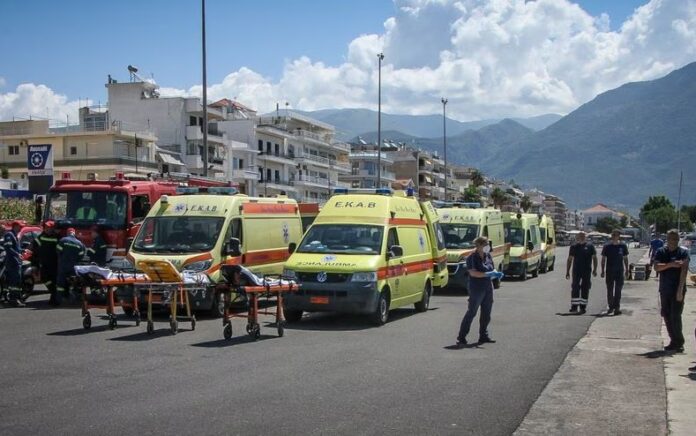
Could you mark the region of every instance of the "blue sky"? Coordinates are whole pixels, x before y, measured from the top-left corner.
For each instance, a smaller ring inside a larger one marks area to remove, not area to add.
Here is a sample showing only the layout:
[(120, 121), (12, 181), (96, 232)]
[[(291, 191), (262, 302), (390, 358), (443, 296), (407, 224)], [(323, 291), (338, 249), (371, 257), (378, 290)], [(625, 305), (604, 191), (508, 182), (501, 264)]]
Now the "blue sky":
[[(384, 51), (382, 109), (391, 113), (426, 114), (439, 113), (441, 96), (449, 97), (448, 113), (460, 120), (531, 116), (549, 113), (566, 114), (600, 93), (631, 81), (655, 79), (696, 59), (696, 0), (513, 0), (492, 2), (484, 0), (269, 0), (265, 1), (207, 0), (209, 99), (232, 97), (265, 113), (286, 100), (292, 108), (311, 110), (330, 108), (376, 108), (377, 68), (376, 53)], [(126, 0), (94, 1), (0, 0), (0, 119), (47, 115), (54, 120), (76, 119), (77, 107), (87, 99), (105, 104), (107, 74), (118, 80), (128, 80), (127, 64), (137, 65), (145, 78), (153, 74), (164, 95), (200, 95), (200, 0)]]
[[(200, 82), (200, 2), (195, 0), (118, 0), (106, 1), (4, 0), (0, 6), (3, 27), (0, 42), (0, 52), (11, 55), (0, 64), (0, 76), (6, 80), (5, 88), (14, 88), (20, 83), (29, 82), (45, 84), (73, 99), (89, 97), (95, 100), (104, 98), (103, 86), (109, 73), (120, 79), (127, 79), (126, 64), (136, 64), (147, 76), (152, 72), (158, 83), (168, 87), (187, 88)], [(271, 79), (278, 79), (282, 73), (285, 61), (305, 56), (335, 66), (344, 60), (348, 42), (362, 34), (383, 32), (383, 22), (396, 11), (391, 0), (334, 0), (330, 1), (292, 0), (249, 1), (207, 0), (208, 56), (208, 83), (218, 83), (230, 72), (245, 66)], [(610, 14), (612, 29), (618, 27), (644, 0), (583, 0), (578, 3), (591, 15)]]

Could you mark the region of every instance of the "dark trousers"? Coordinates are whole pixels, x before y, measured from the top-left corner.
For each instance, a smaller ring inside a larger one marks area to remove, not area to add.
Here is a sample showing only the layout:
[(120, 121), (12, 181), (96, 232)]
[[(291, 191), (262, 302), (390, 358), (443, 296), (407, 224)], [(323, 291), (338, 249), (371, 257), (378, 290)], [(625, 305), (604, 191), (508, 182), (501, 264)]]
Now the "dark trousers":
[(677, 346), (682, 347), (685, 342), (682, 329), (682, 321), (681, 317), (684, 305), (684, 301), (680, 302), (676, 301), (676, 292), (660, 292), (661, 313), (670, 339), (671, 344)]
[(624, 284), (624, 273), (613, 273), (611, 274), (607, 274), (605, 278), (606, 282), (607, 290), (607, 302), (609, 310), (620, 310), (620, 302), (622, 293), (622, 289)]
[(591, 269), (586, 271), (573, 271), (572, 275), (571, 296), (571, 305), (584, 307), (588, 305), (589, 292), (591, 285)]
[(9, 262), (6, 264), (5, 275), (5, 282), (7, 287), (9, 299), (12, 300), (17, 300), (20, 298), (22, 287), (21, 266)]
[(479, 334), (479, 338), (488, 338), (488, 333), (487, 329), (491, 319), (491, 314), (493, 302), (493, 292), (492, 288), (489, 290), (469, 290), (469, 298), (467, 311), (461, 323), (458, 338), (459, 341), (464, 341), (470, 330), (472, 322), (479, 309), (481, 308)]

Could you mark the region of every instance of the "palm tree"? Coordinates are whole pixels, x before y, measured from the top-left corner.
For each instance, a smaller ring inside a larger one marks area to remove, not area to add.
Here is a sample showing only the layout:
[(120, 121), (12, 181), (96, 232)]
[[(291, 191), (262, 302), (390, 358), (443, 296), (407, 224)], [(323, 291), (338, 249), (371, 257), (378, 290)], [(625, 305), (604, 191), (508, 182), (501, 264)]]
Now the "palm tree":
[(473, 169), (471, 173), (471, 179), (474, 186), (477, 187), (481, 186), (485, 183), (485, 179), (482, 173), (477, 169)]
[(520, 202), (520, 206), (525, 213), (529, 211), (529, 210), (532, 206), (532, 202), (530, 198), (526, 195), (524, 195), (521, 200)]
[(472, 185), (472, 186), (467, 187), (463, 195), (463, 196), (465, 202), (476, 203), (480, 203), (481, 201), (481, 197), (478, 188)]
[(490, 198), (495, 208), (499, 208), (504, 205), (507, 201), (507, 195), (501, 188), (497, 187), (495, 188), (494, 188), (490, 195)]

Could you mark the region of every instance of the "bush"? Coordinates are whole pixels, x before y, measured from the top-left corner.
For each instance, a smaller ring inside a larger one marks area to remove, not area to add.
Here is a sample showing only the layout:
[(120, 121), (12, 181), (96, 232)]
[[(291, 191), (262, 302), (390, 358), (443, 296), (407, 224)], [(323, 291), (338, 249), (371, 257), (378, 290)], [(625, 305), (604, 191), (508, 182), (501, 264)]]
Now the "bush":
[(34, 202), (30, 200), (18, 199), (0, 198), (0, 220), (24, 220), (30, 223), (34, 221), (34, 211), (35, 209)]

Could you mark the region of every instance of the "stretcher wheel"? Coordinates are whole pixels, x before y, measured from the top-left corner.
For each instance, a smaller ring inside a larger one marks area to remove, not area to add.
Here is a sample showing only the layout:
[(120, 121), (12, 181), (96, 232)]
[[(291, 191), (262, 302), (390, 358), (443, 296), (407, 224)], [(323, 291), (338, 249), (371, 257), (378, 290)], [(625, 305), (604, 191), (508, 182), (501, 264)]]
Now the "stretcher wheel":
[(172, 319), (170, 322), (170, 329), (171, 333), (175, 335), (178, 331), (178, 323), (176, 319)]
[(260, 337), (260, 327), (258, 324), (248, 325), (248, 332), (250, 337), (254, 340), (258, 340)]
[(223, 335), (225, 340), (230, 340), (232, 337), (233, 332), (231, 323), (226, 323), (223, 330)]
[(109, 320), (109, 327), (112, 331), (113, 330), (117, 327), (117, 321), (115, 317), (111, 317)]
[(284, 322), (280, 321), (279, 320), (277, 330), (279, 338), (284, 336)]
[(195, 331), (196, 325), (196, 320), (195, 315), (192, 315), (191, 322), (191, 330), (194, 331)]
[(83, 327), (86, 331), (87, 330), (91, 328), (91, 317), (88, 312), (88, 314), (83, 317), (83, 322), (82, 320)]

